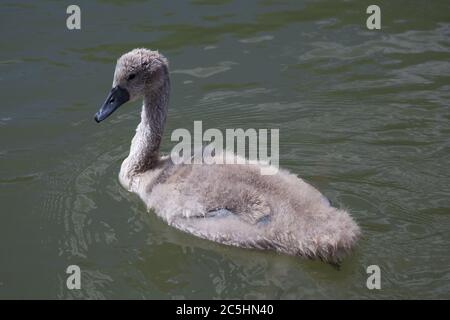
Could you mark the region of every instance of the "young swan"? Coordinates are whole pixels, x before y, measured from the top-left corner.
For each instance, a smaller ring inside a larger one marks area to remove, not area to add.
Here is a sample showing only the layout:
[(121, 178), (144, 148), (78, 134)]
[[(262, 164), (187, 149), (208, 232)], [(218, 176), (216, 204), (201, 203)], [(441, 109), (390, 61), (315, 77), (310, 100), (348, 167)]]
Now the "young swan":
[[(170, 85), (168, 63), (165, 57), (157, 52), (146, 49), (135, 49), (118, 58), (113, 81), (113, 87), (104, 104), (94, 117), (97, 122), (104, 120), (125, 102), (143, 98), (141, 121), (132, 140), (129, 156), (122, 163), (119, 179), (124, 188), (139, 195), (142, 200), (170, 225), (200, 237), (229, 245), (247, 248), (270, 249), (287, 254), (320, 259), (333, 263), (339, 262), (341, 257), (353, 247), (361, 230), (345, 210), (333, 208), (322, 194), (298, 177), (284, 170), (280, 170), (274, 175), (260, 175), (260, 165), (193, 164), (174, 164), (169, 157), (159, 157), (159, 149), (168, 107)], [(236, 157), (232, 153), (225, 157)]]

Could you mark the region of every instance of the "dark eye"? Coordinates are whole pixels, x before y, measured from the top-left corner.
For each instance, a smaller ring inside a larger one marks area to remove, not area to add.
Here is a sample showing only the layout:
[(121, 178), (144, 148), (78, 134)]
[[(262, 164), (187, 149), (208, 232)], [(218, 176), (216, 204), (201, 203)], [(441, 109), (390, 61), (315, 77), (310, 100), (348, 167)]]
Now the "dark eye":
[(130, 74), (127, 79), (127, 80), (131, 80), (135, 78), (136, 75), (134, 74)]

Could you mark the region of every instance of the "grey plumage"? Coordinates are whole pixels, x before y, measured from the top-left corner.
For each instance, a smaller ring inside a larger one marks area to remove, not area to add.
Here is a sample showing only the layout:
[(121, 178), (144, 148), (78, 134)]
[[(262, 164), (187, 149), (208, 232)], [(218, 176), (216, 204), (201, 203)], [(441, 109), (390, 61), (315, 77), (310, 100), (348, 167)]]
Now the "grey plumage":
[[(280, 170), (274, 175), (260, 175), (259, 165), (224, 164), (202, 165), (174, 164), (169, 157), (160, 157), (159, 149), (168, 107), (170, 84), (167, 60), (158, 52), (145, 49), (135, 49), (119, 58), (115, 72), (113, 86), (119, 85), (129, 91), (131, 101), (143, 97), (141, 120), (131, 144), (130, 153), (123, 163), (119, 175), (120, 182), (126, 189), (139, 195), (149, 209), (154, 209), (157, 215), (174, 227), (200, 237), (229, 245), (247, 248), (270, 249), (287, 254), (320, 259), (331, 262), (336, 262), (354, 246), (360, 234), (360, 230), (347, 211), (332, 207), (321, 193), (301, 179), (285, 170)], [(132, 81), (127, 80), (131, 72), (137, 75)], [(233, 158), (238, 156), (227, 153), (226, 158)]]

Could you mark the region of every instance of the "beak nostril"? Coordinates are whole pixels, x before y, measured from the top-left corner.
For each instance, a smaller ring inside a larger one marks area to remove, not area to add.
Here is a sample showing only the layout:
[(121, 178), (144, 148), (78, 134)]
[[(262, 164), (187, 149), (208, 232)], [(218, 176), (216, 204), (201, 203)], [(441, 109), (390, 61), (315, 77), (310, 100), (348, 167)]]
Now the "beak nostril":
[(129, 94), (127, 90), (117, 86), (110, 90), (110, 92), (105, 100), (105, 101), (100, 109), (97, 113), (96, 119), (99, 120), (98, 122), (102, 121), (114, 112), (117, 108), (125, 103), (129, 100)]

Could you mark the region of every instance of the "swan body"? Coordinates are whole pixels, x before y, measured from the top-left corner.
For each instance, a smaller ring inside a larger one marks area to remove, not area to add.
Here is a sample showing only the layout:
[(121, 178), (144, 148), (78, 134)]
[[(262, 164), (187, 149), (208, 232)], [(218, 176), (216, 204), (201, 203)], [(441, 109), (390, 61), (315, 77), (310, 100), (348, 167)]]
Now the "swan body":
[[(359, 228), (347, 211), (332, 207), (326, 198), (316, 189), (293, 174), (281, 169), (275, 175), (261, 175), (260, 168), (264, 163), (242, 164), (175, 164), (169, 156), (159, 156), (159, 147), (167, 112), (170, 84), (167, 60), (158, 52), (145, 49), (135, 49), (119, 58), (114, 77), (113, 88), (105, 103), (96, 115), (96, 121), (100, 122), (126, 101), (143, 97), (141, 120), (131, 144), (129, 156), (123, 161), (119, 175), (119, 181), (124, 188), (139, 195), (146, 205), (170, 225), (199, 237), (230, 245), (246, 248), (270, 249), (287, 254), (320, 259), (333, 263), (337, 262), (353, 248), (360, 234)], [(238, 156), (231, 153), (224, 153), (227, 160), (235, 160)]]

